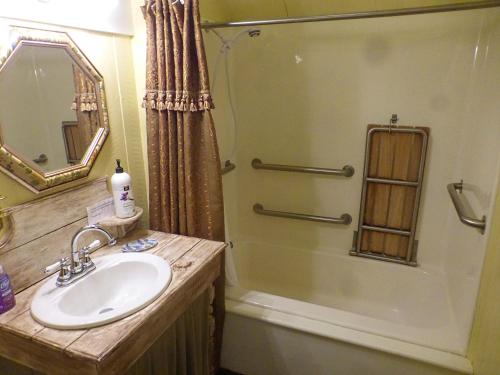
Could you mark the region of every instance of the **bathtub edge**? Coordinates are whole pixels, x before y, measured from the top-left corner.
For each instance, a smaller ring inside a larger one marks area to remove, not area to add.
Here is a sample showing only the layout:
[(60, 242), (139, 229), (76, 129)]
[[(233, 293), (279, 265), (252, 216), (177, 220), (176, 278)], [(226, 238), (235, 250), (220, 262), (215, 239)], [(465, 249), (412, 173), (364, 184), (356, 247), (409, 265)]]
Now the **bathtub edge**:
[(264, 321), (298, 331), (304, 331), (310, 334), (361, 346), (372, 350), (379, 351), (425, 363), (465, 374), (472, 375), (473, 371), (471, 363), (467, 358), (460, 355), (405, 342), (395, 339), (381, 336), (319, 321), (262, 307), (240, 301), (235, 301), (230, 299), (226, 299), (226, 311), (249, 318)]

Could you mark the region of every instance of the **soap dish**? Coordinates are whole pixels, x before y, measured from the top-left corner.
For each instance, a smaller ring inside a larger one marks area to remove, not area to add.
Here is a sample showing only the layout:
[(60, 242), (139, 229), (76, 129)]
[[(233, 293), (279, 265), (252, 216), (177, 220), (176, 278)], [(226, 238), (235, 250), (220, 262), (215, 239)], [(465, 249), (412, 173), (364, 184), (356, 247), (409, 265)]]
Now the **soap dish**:
[(122, 248), (122, 252), (142, 252), (150, 249), (154, 247), (158, 244), (158, 241), (154, 239), (150, 238), (143, 238), (128, 243), (123, 246)]
[(118, 239), (120, 239), (124, 237), (130, 232), (137, 227), (138, 222), (143, 213), (143, 209), (136, 206), (134, 216), (127, 218), (122, 219), (115, 216), (103, 219), (99, 221), (99, 224), (109, 231), (112, 235)]

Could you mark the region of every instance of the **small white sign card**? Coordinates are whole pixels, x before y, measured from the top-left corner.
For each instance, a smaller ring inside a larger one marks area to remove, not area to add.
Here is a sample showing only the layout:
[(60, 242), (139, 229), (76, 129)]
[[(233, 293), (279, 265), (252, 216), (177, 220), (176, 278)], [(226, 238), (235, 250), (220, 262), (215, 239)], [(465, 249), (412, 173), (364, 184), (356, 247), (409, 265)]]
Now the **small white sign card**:
[(103, 200), (90, 207), (87, 207), (88, 220), (88, 224), (91, 225), (97, 224), (104, 219), (106, 219), (114, 216), (114, 207), (113, 196)]

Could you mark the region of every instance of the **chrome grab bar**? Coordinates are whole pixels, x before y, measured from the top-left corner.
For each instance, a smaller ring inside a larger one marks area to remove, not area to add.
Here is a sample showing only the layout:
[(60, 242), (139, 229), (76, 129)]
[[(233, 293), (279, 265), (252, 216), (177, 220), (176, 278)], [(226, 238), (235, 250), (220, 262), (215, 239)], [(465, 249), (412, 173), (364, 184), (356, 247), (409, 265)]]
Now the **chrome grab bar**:
[(484, 215), (482, 219), (478, 219), (474, 217), (473, 213), (470, 213), (469, 207), (463, 203), (460, 197), (462, 195), (463, 185), (463, 181), (457, 183), (451, 183), (447, 185), (447, 189), (451, 198), (458, 215), (460, 221), (466, 225), (474, 227), (478, 229), (483, 235), (485, 230), (486, 224), (486, 218)]
[(277, 211), (269, 210), (264, 209), (263, 204), (256, 203), (253, 207), (253, 211), (258, 214), (262, 215), (278, 217), (296, 219), (310, 221), (327, 223), (348, 225), (352, 222), (352, 218), (350, 214), (345, 213), (340, 216), (340, 218), (329, 217), (312, 215), (296, 213)]
[(221, 170), (221, 174), (224, 175), (228, 173), (236, 168), (236, 165), (229, 160), (226, 160), (224, 166)]
[(342, 176), (349, 177), (353, 176), (355, 171), (353, 167), (349, 165), (345, 165), (342, 169), (336, 169), (322, 168), (312, 167), (296, 166), (273, 164), (264, 164), (261, 160), (256, 158), (257, 159), (253, 159), (251, 164), (254, 169), (274, 170), (281, 171), (297, 172), (306, 173), (310, 173), (326, 175), (337, 175)]

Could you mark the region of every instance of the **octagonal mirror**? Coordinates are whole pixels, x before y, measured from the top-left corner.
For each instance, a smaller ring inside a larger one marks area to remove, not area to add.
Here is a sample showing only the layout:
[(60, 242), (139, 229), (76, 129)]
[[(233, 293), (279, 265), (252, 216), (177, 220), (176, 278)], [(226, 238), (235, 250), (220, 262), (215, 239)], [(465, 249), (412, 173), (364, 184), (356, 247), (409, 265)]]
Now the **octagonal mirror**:
[(87, 176), (102, 146), (109, 131), (108, 119), (105, 101), (103, 78), (70, 37), (65, 33), (44, 31), (17, 27), (12, 27), (7, 45), (3, 44), (3, 50), (0, 59), (0, 169), (18, 181), (36, 192)]

